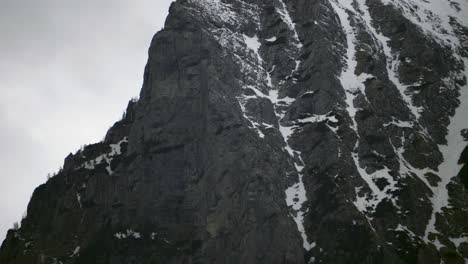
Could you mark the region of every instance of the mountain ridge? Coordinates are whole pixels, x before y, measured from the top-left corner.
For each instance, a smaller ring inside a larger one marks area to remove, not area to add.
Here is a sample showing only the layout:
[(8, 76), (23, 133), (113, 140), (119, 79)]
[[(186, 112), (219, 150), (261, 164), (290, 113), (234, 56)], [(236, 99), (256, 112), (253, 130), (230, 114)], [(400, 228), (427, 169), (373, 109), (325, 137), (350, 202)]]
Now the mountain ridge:
[(67, 157), (62, 171), (35, 191), (20, 229), (10, 231), (0, 251), (1, 263), (292, 263), (464, 263), (468, 258), (467, 192), (459, 159), (466, 144), (461, 134), (468, 111), (466, 72), (468, 68), (465, 4), (456, 0), (449, 3), (387, 0), (326, 1), (180, 0), (172, 4), (165, 28), (152, 39), (140, 99), (129, 103), (125, 116), (110, 129), (104, 140)]

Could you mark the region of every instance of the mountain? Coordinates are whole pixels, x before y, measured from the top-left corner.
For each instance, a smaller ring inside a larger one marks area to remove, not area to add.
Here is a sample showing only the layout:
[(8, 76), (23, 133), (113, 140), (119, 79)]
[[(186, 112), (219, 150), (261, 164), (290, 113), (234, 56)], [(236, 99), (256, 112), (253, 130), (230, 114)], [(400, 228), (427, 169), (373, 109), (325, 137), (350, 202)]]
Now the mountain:
[(124, 118), (111, 127), (102, 142), (90, 145), (68, 156), (61, 171), (35, 190), (20, 228), (9, 231), (0, 251), (0, 263), (188, 263), (468, 263), (468, 84), (468, 2), (460, 0), (179, 0), (172, 4), (164, 28), (152, 39), (140, 98), (129, 102)]

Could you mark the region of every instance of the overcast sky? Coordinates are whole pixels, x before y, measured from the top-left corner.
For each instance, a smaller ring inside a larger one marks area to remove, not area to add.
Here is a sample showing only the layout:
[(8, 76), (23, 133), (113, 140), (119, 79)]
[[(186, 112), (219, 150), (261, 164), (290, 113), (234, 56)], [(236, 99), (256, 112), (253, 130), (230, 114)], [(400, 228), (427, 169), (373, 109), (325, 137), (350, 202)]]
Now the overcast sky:
[(139, 94), (150, 41), (155, 32), (162, 28), (171, 0), (165, 0), (7, 0), (0, 0), (0, 189), (0, 244), (15, 221), (20, 221), (34, 188), (46, 181), (47, 174), (58, 170), (68, 153), (74, 152), (82, 145), (100, 141), (110, 126), (121, 117), (129, 99)]

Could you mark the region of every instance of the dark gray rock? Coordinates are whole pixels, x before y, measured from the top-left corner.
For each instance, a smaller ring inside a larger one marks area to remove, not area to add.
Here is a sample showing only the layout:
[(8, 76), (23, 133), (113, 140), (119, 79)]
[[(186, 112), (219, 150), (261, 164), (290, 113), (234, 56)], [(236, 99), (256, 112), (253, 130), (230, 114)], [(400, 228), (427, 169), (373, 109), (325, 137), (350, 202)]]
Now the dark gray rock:
[[(442, 164), (450, 161), (440, 145), (447, 143), (450, 119), (464, 102), (458, 99), (466, 87), (465, 69), (467, 30), (456, 16), (450, 20), (454, 36), (461, 42), (457, 51), (421, 29), (406, 6), (385, 5), (379, 0), (356, 1), (350, 6), (347, 1), (263, 0), (178, 0), (172, 4), (165, 26), (152, 40), (140, 98), (130, 102), (123, 118), (110, 129), (102, 142), (87, 146), (66, 158), (63, 170), (35, 190), (19, 230), (10, 230), (0, 250), (0, 263), (440, 263), (462, 263), (467, 257), (467, 243), (457, 242), (467, 237), (466, 149), (460, 160), (464, 166), (458, 176), (445, 174)], [(447, 193), (447, 205), (436, 207), (443, 199), (444, 189)], [(352, 69), (350, 80), (342, 76), (347, 69)], [(348, 39), (354, 39), (355, 50), (350, 48)]]

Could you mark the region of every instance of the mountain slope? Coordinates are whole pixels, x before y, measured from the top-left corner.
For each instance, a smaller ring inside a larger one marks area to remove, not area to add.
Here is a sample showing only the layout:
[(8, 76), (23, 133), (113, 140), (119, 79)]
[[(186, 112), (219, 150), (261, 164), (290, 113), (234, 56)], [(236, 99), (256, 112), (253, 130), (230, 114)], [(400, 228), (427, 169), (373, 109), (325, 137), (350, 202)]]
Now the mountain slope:
[(179, 0), (172, 4), (164, 29), (155, 35), (151, 44), (140, 98), (129, 103), (125, 117), (111, 128), (102, 142), (91, 145), (66, 158), (63, 170), (35, 191), (20, 229), (10, 231), (0, 251), (0, 263), (441, 263), (465, 263), (468, 259), (468, 202), (463, 150), (467, 144), (461, 132), (468, 127), (468, 89), (466, 80), (468, 65), (468, 4), (462, 1), (344, 0), (230, 0)]

